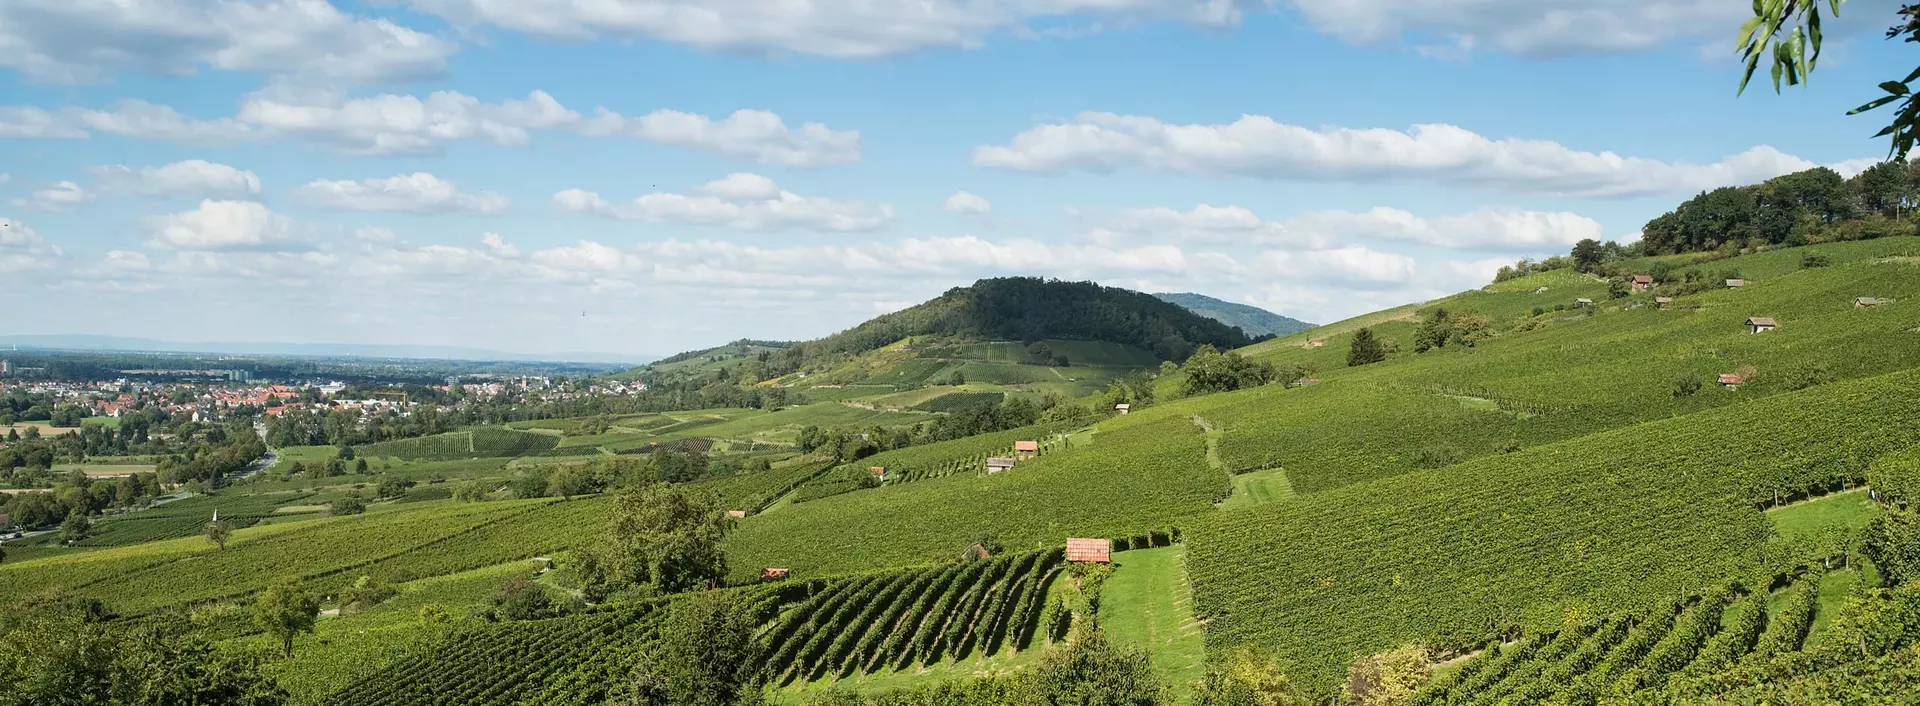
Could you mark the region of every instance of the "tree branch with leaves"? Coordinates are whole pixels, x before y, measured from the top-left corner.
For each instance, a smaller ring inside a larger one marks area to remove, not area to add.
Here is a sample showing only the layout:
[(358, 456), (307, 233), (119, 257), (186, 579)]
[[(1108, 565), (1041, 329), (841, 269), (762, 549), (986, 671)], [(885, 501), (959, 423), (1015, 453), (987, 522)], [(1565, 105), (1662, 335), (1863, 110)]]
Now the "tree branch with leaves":
[[(1746, 66), (1738, 90), (1742, 94), (1762, 61), (1768, 61), (1775, 90), (1804, 83), (1817, 65), (1823, 37), (1821, 7), (1826, 6), (1828, 16), (1837, 16), (1844, 0), (1752, 0), (1754, 16), (1741, 27), (1737, 47)], [(1899, 102), (1893, 118), (1875, 137), (1890, 137), (1889, 160), (1904, 160), (1914, 146), (1917, 138), (1916, 123), (1920, 123), (1920, 102), (1911, 85), (1920, 78), (1920, 68), (1916, 68), (1902, 80), (1882, 82), (1879, 87), (1885, 94), (1849, 111), (1847, 115), (1857, 115)], [(1905, 37), (1905, 42), (1920, 42), (1920, 4), (1904, 4), (1897, 13), (1900, 20), (1886, 31), (1886, 39)]]

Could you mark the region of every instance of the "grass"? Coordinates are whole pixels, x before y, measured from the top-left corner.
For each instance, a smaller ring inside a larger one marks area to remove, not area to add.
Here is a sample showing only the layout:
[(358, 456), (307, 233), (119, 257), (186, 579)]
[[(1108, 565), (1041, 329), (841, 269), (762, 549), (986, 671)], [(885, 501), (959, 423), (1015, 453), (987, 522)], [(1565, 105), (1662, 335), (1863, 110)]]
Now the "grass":
[(1766, 513), (1783, 538), (1812, 540), (1826, 533), (1837, 531), (1853, 532), (1862, 529), (1881, 509), (1868, 495), (1865, 488), (1858, 488), (1770, 510)]
[(1218, 504), (1221, 509), (1232, 509), (1276, 501), (1294, 497), (1294, 492), (1283, 469), (1273, 468), (1236, 475), (1232, 479), (1234, 493)]
[(1205, 676), (1205, 633), (1193, 614), (1192, 596), (1185, 569), (1186, 547), (1176, 546), (1126, 551), (1114, 555), (1115, 572), (1102, 587), (1100, 623), (1116, 643), (1148, 650), (1152, 654), (1154, 667), (1159, 676), (1174, 689), (1177, 703), (1187, 703), (1191, 701), (1193, 683)]
[(89, 463), (73, 464), (68, 464), (56, 464), (51, 470), (57, 474), (63, 474), (76, 470), (82, 471), (86, 475), (90, 477), (110, 477), (131, 475), (135, 473), (152, 473), (157, 467), (153, 464), (105, 464)]
[(1812, 645), (1816, 639), (1834, 620), (1842, 611), (1848, 601), (1863, 584), (1863, 573), (1852, 570), (1837, 570), (1828, 572), (1822, 576), (1817, 591), (1817, 602), (1813, 621), (1806, 639), (1807, 645)]

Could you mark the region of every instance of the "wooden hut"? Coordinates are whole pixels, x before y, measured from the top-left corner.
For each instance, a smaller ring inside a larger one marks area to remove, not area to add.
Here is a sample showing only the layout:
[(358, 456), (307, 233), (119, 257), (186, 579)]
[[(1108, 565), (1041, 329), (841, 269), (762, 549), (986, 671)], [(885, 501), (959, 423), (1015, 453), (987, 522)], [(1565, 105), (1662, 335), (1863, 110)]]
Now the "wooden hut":
[(1768, 317), (1752, 317), (1746, 320), (1746, 324), (1749, 328), (1751, 334), (1755, 334), (1775, 330), (1779, 325), (1775, 319)]
[(1066, 559), (1071, 562), (1111, 563), (1111, 540), (1102, 538), (1069, 538), (1066, 543)]

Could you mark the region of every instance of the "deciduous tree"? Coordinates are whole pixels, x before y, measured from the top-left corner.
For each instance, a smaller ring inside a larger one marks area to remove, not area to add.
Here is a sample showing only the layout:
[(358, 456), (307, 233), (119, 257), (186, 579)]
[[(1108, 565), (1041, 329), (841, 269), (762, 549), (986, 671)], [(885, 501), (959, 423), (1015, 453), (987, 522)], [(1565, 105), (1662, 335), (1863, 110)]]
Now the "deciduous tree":
[(269, 635), (281, 642), (284, 656), (290, 659), (293, 655), (293, 638), (302, 632), (312, 632), (319, 609), (318, 601), (307, 593), (303, 584), (298, 578), (291, 577), (278, 580), (272, 584), (256, 598), (253, 607), (254, 622)]

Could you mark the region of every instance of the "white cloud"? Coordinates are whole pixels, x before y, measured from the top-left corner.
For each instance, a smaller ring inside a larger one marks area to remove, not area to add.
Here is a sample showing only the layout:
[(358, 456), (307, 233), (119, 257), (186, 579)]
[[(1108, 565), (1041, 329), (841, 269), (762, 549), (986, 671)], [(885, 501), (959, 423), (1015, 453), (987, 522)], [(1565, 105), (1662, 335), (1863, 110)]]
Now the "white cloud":
[(582, 240), (574, 245), (551, 248), (534, 252), (529, 258), (534, 262), (556, 270), (580, 272), (606, 272), (620, 270), (627, 262), (629, 256), (617, 249), (594, 241)]
[(0, 138), (85, 138), (96, 132), (133, 138), (207, 145), (242, 143), (290, 137), (321, 143), (348, 154), (389, 155), (433, 154), (455, 141), (481, 141), (502, 145), (526, 145), (534, 131), (563, 131), (589, 136), (623, 135), (658, 143), (687, 147), (742, 160), (786, 166), (816, 167), (857, 162), (861, 156), (861, 139), (857, 130), (838, 131), (813, 121), (791, 129), (780, 116), (767, 111), (741, 110), (720, 121), (695, 114), (661, 109), (632, 119), (599, 107), (590, 118), (563, 105), (551, 95), (535, 89), (525, 98), (490, 103), (455, 91), (436, 91), (423, 97), (394, 93), (355, 97), (339, 91), (279, 85), (248, 95), (234, 117), (200, 118), (183, 115), (170, 106), (123, 99), (109, 109), (65, 108), (51, 111), (35, 107), (0, 107)]
[[(1374, 43), (1406, 36), (1420, 44), (1415, 47), (1433, 49), (1436, 43), (1448, 48), (1437, 51), (1465, 51), (1481, 45), (1530, 56), (1554, 56), (1583, 53), (1628, 51), (1654, 48), (1677, 39), (1732, 37), (1732, 30), (1753, 15), (1747, 5), (1719, 0), (1674, 0), (1667, 2), (1623, 2), (1619, 0), (1285, 0), (1317, 29), (1355, 43)], [(1842, 17), (1857, 14), (1849, 9)]]
[(0, 107), (0, 138), (62, 138), (66, 139), (83, 138), (88, 135), (85, 131), (75, 127), (61, 116), (43, 109), (34, 107)]
[(846, 58), (878, 57), (934, 47), (977, 47), (994, 31), (1023, 31), (1031, 21), (1085, 18), (1124, 20), (1176, 19), (1213, 27), (1238, 25), (1245, 8), (1263, 6), (1264, 0), (999, 0), (991, 3), (968, 0), (923, 0), (916, 2), (872, 2), (868, 0), (817, 0), (809, 3), (774, 0), (410, 0), (415, 8), (443, 16), (458, 26), (490, 25), (551, 38), (577, 41), (599, 37), (642, 38), (681, 43), (710, 49), (758, 52), (788, 52)]
[(27, 198), (15, 200), (16, 205), (47, 212), (65, 212), (72, 211), (80, 205), (94, 200), (95, 196), (72, 181), (60, 181), (50, 186), (33, 191)]
[(691, 194), (649, 193), (626, 204), (611, 203), (595, 193), (577, 189), (563, 190), (552, 198), (557, 208), (621, 220), (698, 224), (753, 231), (780, 230), (794, 228), (827, 231), (873, 231), (889, 226), (895, 215), (891, 204), (873, 205), (800, 195), (780, 189), (771, 180), (756, 174), (737, 173), (693, 189)]
[(162, 196), (186, 194), (210, 197), (246, 197), (256, 195), (262, 190), (257, 174), (227, 165), (197, 159), (171, 163), (160, 167), (134, 168), (122, 165), (95, 166), (91, 171), (108, 189), (123, 189), (147, 196)]
[(359, 180), (317, 180), (295, 190), (296, 196), (316, 205), (349, 210), (410, 212), (423, 214), (464, 212), (485, 215), (494, 215), (504, 212), (509, 205), (507, 197), (491, 192), (472, 193), (460, 191), (453, 183), (426, 172), (417, 172), (409, 175)]
[(589, 134), (623, 133), (654, 142), (693, 148), (759, 163), (790, 166), (813, 167), (858, 162), (861, 156), (861, 139), (857, 130), (835, 131), (820, 123), (805, 123), (797, 129), (790, 129), (778, 114), (761, 110), (738, 110), (720, 122), (702, 115), (662, 109), (634, 118), (625, 118), (603, 109), (579, 128)]
[(1441, 124), (1414, 125), (1409, 131), (1331, 127), (1315, 129), (1281, 123), (1268, 117), (1247, 115), (1232, 123), (1177, 125), (1146, 117), (1089, 112), (1065, 123), (1036, 126), (1016, 135), (1007, 145), (976, 148), (974, 164), (1030, 172), (1094, 171), (1108, 172), (1126, 168), (1256, 178), (1376, 182), (1417, 180), (1539, 194), (1594, 197), (1622, 197), (1695, 192), (1719, 186), (1751, 183), (1818, 165), (1763, 145), (1706, 165), (1574, 150), (1551, 141), (1510, 138), (1493, 140), (1456, 126)]
[(259, 202), (245, 201), (204, 200), (196, 209), (164, 216), (155, 220), (151, 236), (145, 243), (152, 248), (192, 251), (212, 251), (300, 249), (290, 238), (293, 224), (290, 218), (273, 212)]
[(991, 212), (991, 204), (987, 199), (965, 191), (958, 191), (943, 201), (942, 208), (947, 211), (965, 215), (983, 215)]
[(264, 73), (307, 80), (355, 82), (413, 81), (443, 77), (447, 58), (458, 44), (383, 20), (345, 14), (325, 0), (172, 0), (165, 2), (127, 2), (123, 0), (10, 0), (0, 4), (0, 66), (16, 69), (35, 81), (64, 83), (102, 81), (123, 70), (185, 75), (203, 68)]
[(50, 268), (55, 260), (64, 255), (60, 248), (50, 243), (24, 223), (6, 218), (0, 218), (0, 273), (11, 273)]
[(1276, 250), (1261, 253), (1252, 260), (1250, 268), (1256, 276), (1279, 277), (1312, 282), (1343, 284), (1356, 289), (1368, 289), (1401, 286), (1414, 281), (1418, 271), (1415, 261), (1406, 255), (1378, 251), (1363, 247), (1355, 246), (1335, 249), (1295, 251)]
[(1281, 246), (1322, 250), (1358, 238), (1409, 242), (1445, 248), (1510, 252), (1557, 251), (1584, 238), (1604, 238), (1604, 227), (1596, 220), (1570, 212), (1547, 212), (1502, 208), (1487, 208), (1452, 216), (1424, 217), (1399, 209), (1378, 207), (1362, 212), (1331, 210), (1311, 211), (1278, 221), (1264, 220), (1245, 207), (1201, 205), (1184, 212), (1162, 207), (1121, 210), (1087, 235), (1095, 242), (1167, 241), (1220, 245)]
[(521, 251), (498, 234), (489, 232), (484, 234), (482, 240), (485, 251), (497, 257), (510, 259), (520, 257)]

